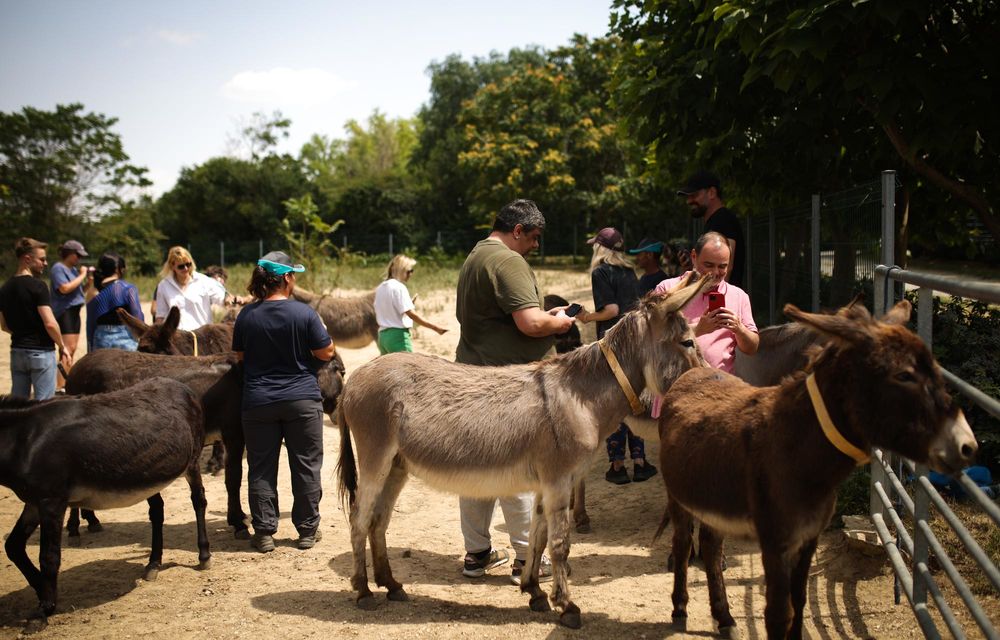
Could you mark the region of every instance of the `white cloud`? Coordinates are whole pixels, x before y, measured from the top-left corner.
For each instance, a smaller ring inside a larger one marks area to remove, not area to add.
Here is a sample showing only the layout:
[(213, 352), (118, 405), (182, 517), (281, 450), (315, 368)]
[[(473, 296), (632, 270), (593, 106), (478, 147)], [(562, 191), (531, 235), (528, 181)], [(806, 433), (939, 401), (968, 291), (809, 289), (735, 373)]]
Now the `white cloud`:
[(169, 44), (176, 46), (188, 46), (192, 44), (196, 41), (202, 38), (202, 34), (191, 32), (184, 32), (166, 29), (161, 29), (155, 32), (157, 38)]
[(330, 101), (339, 93), (349, 88), (350, 84), (330, 72), (318, 68), (304, 69), (293, 69), (281, 67), (263, 71), (247, 71), (239, 72), (223, 85), (220, 93), (227, 98), (241, 102), (268, 103), (286, 105), (312, 106)]

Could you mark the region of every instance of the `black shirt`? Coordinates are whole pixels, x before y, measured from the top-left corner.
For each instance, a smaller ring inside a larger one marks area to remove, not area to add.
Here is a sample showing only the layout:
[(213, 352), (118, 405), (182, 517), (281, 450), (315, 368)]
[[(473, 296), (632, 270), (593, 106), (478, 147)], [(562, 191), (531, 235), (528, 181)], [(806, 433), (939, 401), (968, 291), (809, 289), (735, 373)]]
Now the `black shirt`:
[(704, 228), (705, 232), (713, 231), (735, 241), (735, 251), (730, 260), (732, 267), (728, 282), (737, 286), (743, 288), (743, 276), (746, 258), (743, 232), (739, 221), (735, 214), (728, 208), (722, 207), (706, 220)]
[(609, 304), (616, 304), (618, 308), (618, 315), (610, 320), (598, 321), (597, 326), (597, 337), (601, 338), (623, 315), (637, 306), (638, 294), (638, 281), (632, 269), (602, 263), (592, 271), (592, 290), (595, 307), (595, 311), (600, 311)]
[(646, 274), (640, 277), (638, 283), (638, 296), (640, 298), (656, 287), (659, 283), (668, 278), (668, 276), (661, 268), (655, 272), (650, 274)]
[(6, 323), (12, 334), (11, 348), (32, 349), (51, 351), (55, 349), (54, 342), (47, 332), (38, 311), (38, 306), (50, 306), (49, 288), (44, 281), (29, 275), (11, 277), (0, 289), (0, 310), (3, 314)]

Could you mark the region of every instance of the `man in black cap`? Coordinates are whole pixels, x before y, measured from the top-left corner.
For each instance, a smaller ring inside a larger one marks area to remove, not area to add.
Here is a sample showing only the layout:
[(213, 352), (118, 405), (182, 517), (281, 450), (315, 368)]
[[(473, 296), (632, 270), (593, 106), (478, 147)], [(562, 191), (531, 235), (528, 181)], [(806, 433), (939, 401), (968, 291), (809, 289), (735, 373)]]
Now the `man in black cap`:
[(640, 298), (650, 291), (669, 276), (661, 268), (661, 259), (665, 246), (663, 242), (648, 238), (643, 238), (636, 248), (627, 250), (627, 253), (635, 256), (636, 266), (644, 271), (638, 282), (638, 294)]
[(719, 233), (727, 239), (731, 252), (730, 269), (725, 280), (739, 287), (743, 286), (744, 263), (746, 259), (744, 237), (741, 225), (735, 214), (723, 204), (720, 180), (715, 174), (702, 170), (691, 176), (683, 187), (677, 190), (677, 195), (685, 196), (693, 218), (704, 218), (704, 233), (712, 231)]

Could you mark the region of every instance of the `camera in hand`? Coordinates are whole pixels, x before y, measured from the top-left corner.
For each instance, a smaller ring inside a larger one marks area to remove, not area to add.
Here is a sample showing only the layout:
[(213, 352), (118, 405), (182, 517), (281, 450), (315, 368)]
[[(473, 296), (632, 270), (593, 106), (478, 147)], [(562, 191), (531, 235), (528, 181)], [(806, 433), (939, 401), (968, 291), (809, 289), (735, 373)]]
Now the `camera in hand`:
[(576, 303), (571, 303), (565, 311), (565, 314), (570, 317), (574, 317), (580, 313), (583, 309), (581, 305)]

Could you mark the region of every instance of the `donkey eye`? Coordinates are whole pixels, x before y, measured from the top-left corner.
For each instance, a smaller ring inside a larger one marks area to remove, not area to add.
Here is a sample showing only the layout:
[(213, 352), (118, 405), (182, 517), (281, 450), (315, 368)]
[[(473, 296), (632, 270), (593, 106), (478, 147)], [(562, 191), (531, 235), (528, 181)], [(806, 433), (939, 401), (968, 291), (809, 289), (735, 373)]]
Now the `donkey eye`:
[(683, 347), (688, 348), (693, 348), (694, 346), (694, 340), (690, 339), (686, 339), (688, 340), (685, 340), (680, 343)]
[(916, 381), (915, 376), (911, 372), (907, 371), (901, 371), (894, 376), (898, 382), (907, 383), (911, 383)]

